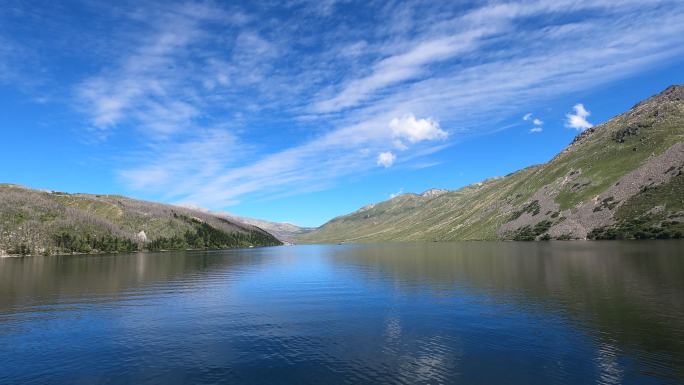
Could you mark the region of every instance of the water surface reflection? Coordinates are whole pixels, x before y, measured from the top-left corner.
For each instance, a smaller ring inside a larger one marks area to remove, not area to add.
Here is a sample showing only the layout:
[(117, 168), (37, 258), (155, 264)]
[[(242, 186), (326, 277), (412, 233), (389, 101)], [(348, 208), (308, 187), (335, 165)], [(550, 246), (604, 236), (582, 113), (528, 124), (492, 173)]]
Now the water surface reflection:
[(396, 383), (682, 383), (684, 378), (684, 259), (678, 254), (684, 242), (598, 242), (403, 244), (306, 246), (220, 251), (0, 259), (0, 383), (331, 383), (391, 382)]

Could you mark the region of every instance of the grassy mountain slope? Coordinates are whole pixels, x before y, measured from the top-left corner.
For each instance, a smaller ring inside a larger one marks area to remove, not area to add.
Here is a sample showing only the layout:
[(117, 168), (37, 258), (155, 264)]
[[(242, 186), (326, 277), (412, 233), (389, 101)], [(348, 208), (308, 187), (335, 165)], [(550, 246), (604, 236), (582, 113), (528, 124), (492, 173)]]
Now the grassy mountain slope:
[(109, 252), (146, 250), (225, 248), (274, 245), (282, 244), (275, 237), (260, 228), (193, 209), (142, 201), (114, 195), (71, 194), (33, 190), (16, 185), (0, 184), (0, 254), (52, 254), (70, 252)]
[(627, 112), (582, 133), (567, 148), (546, 164), (533, 166), (503, 177), (494, 178), (450, 192), (439, 194), (405, 194), (334, 219), (315, 230), (298, 238), (299, 243), (340, 242), (515, 239), (520, 240), (546, 239), (621, 238), (657, 238), (680, 237), (684, 231), (684, 194), (682, 179), (684, 163), (684, 86), (671, 86), (661, 93), (636, 105)]

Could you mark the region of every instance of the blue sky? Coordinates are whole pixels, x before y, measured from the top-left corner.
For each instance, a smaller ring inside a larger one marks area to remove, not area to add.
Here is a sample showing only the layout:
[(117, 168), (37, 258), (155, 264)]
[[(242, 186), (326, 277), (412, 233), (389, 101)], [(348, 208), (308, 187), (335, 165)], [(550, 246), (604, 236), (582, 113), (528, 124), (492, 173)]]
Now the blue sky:
[(169, 2), (26, 1), (0, 0), (0, 180), (48, 190), (118, 194), (177, 204), (189, 204), (240, 215), (312, 226), (400, 192), (420, 192), (433, 187), (453, 189), (550, 159), (585, 128), (606, 120), (671, 84), (684, 83), (684, 3), (680, 1), (586, 1), (550, 0), (509, 2), (447, 1), (357, 1)]

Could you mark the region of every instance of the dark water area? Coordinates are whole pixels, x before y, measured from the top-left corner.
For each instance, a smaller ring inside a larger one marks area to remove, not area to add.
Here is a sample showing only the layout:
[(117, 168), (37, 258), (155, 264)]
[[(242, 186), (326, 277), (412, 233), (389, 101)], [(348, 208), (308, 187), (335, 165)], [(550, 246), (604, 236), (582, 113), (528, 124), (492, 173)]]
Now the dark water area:
[(116, 255), (8, 258), (0, 259), (0, 384), (200, 384), (223, 383), (258, 384), (416, 383), (511, 384), (684, 384), (684, 241), (646, 241), (642, 242), (556, 242), (534, 243), (492, 242), (299, 246), (227, 251), (148, 253)]

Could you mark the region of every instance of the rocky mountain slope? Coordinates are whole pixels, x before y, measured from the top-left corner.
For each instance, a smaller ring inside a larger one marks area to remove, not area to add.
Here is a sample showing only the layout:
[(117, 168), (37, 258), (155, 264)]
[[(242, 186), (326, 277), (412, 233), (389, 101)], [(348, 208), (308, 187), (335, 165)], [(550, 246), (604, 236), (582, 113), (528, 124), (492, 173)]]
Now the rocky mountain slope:
[(319, 228), (298, 238), (302, 243), (393, 241), (427, 241), (511, 239), (517, 240), (565, 239), (668, 238), (682, 237), (684, 227), (684, 85), (676, 85), (636, 105), (627, 112), (582, 133), (567, 148), (546, 164), (532, 166), (506, 176), (494, 178), (450, 192), (401, 195), (387, 201), (365, 207), (353, 213), (333, 219)]
[(113, 252), (143, 250), (200, 249), (278, 245), (282, 243), (268, 232), (256, 226), (193, 209), (143, 201), (112, 195), (69, 194), (34, 190), (15, 185), (0, 184), (0, 255), (13, 254), (53, 254), (75, 252)]

